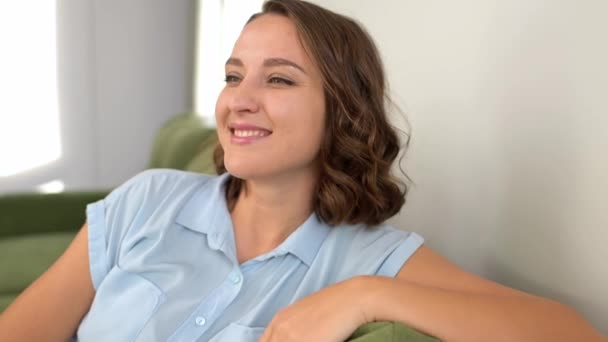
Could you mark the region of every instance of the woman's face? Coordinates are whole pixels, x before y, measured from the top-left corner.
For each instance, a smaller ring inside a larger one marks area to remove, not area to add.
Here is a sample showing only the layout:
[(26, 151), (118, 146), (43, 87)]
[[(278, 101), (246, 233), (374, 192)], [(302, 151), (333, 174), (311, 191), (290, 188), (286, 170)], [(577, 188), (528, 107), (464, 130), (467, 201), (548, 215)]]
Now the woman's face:
[(320, 72), (308, 56), (300, 42), (295, 26), (288, 18), (276, 15), (262, 15), (245, 26), (226, 64), (226, 85), (220, 94), (216, 106), (216, 116), (219, 139), (224, 151), (224, 163), (228, 172), (242, 179), (267, 178), (307, 172), (316, 174), (317, 158), (324, 132), (325, 114), (324, 92)]

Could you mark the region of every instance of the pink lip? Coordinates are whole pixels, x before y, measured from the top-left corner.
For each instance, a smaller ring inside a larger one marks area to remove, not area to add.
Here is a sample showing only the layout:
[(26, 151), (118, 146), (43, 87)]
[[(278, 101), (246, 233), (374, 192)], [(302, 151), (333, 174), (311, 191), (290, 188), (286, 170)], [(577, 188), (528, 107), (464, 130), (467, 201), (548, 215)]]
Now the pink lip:
[(271, 132), (271, 130), (261, 127), (249, 124), (232, 123), (227, 126), (231, 129), (244, 130), (264, 130), (270, 132)]

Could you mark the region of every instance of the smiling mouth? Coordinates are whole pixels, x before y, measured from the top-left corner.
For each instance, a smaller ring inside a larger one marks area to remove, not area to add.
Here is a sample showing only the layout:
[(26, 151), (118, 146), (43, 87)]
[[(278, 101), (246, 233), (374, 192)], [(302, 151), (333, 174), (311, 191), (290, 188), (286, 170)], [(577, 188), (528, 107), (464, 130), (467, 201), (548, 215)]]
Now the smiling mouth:
[(264, 129), (240, 129), (230, 128), (231, 138), (231, 143), (237, 145), (247, 145), (255, 143), (266, 138), (272, 134), (272, 132)]
[(272, 132), (270, 131), (265, 130), (261, 129), (250, 129), (246, 130), (238, 129), (231, 128), (230, 131), (233, 137), (244, 138), (255, 137), (259, 138), (260, 137), (265, 137), (272, 134)]

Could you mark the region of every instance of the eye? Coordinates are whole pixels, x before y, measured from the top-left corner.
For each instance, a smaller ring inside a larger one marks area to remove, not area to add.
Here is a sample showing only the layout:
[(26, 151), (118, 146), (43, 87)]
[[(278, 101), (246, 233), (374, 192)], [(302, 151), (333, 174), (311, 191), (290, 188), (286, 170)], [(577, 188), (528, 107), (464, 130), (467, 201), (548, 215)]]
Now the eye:
[(274, 76), (276, 77), (273, 77), (269, 78), (268, 83), (272, 84), (281, 85), (286, 85), (290, 86), (295, 84), (294, 82), (285, 78)]
[(225, 78), (225, 82), (228, 84), (236, 83), (240, 81), (240, 78), (238, 76), (232, 75), (226, 75)]

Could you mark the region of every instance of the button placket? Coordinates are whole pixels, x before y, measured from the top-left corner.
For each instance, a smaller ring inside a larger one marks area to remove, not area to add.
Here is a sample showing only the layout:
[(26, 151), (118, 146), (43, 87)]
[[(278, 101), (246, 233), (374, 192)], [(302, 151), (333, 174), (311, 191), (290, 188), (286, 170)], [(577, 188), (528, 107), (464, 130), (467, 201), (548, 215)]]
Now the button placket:
[(235, 285), (240, 283), (242, 279), (242, 276), (239, 274), (235, 272), (230, 275), (230, 281)]
[(206, 324), (206, 319), (204, 317), (200, 316), (195, 318), (195, 323), (197, 326), (202, 326)]
[[(191, 315), (187, 324), (186, 322), (168, 339), (171, 341), (196, 340), (209, 329), (209, 327), (227, 306), (237, 297), (240, 290), (243, 278), (237, 266), (233, 271), (228, 274), (223, 283), (207, 300), (199, 304), (199, 306)], [(216, 297), (219, 296), (218, 300), (212, 301), (212, 297)]]

